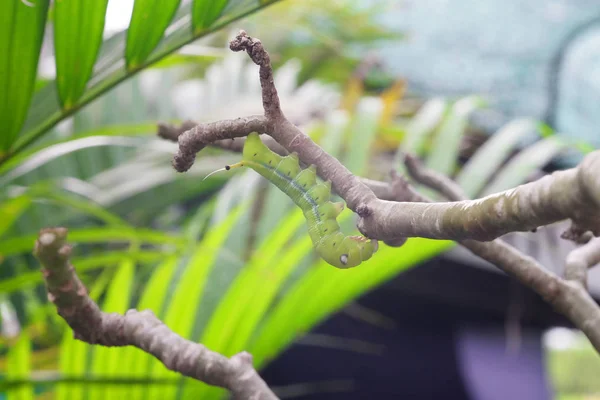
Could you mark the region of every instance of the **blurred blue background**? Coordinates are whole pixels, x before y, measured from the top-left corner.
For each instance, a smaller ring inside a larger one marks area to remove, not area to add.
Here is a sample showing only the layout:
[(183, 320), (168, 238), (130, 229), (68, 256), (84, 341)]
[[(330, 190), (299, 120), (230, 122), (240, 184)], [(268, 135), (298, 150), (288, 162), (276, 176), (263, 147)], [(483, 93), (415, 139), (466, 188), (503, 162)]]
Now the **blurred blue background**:
[(380, 19), (388, 26), (402, 29), (407, 35), (404, 41), (383, 45), (380, 53), (390, 70), (407, 78), (412, 89), (427, 95), (440, 95), (457, 96), (474, 93), (480, 94), (491, 100), (493, 107), (503, 113), (487, 123), (495, 126), (509, 118), (523, 116), (536, 117), (555, 124), (555, 128), (562, 133), (600, 145), (600, 109), (600, 2), (592, 0), (465, 0), (461, 1), (435, 0), (404, 0), (396, 2)]

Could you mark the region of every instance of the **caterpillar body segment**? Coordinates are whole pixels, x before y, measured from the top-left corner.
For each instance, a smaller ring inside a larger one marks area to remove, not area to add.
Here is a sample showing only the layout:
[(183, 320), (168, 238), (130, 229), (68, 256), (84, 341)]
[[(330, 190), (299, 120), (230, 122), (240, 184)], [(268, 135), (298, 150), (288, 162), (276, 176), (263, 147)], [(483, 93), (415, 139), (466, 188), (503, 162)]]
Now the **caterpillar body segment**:
[(316, 168), (314, 165), (310, 165), (307, 169), (302, 170), (296, 177), (296, 182), (305, 190), (307, 190), (313, 186), (317, 184), (316, 177)]
[(340, 231), (340, 227), (336, 219), (344, 208), (344, 202), (330, 202), (331, 190), (331, 181), (317, 183), (316, 167), (312, 165), (305, 169), (300, 169), (298, 155), (294, 153), (284, 157), (273, 152), (263, 144), (257, 133), (250, 133), (244, 145), (241, 161), (225, 168), (249, 167), (270, 181), (293, 200), (302, 210), (307, 222), (309, 234), (316, 252), (328, 263), (339, 268), (349, 268), (354, 267), (367, 260), (377, 251), (378, 246), (377, 241), (360, 236), (346, 236)]
[(318, 213), (322, 219), (330, 219), (328, 218), (336, 219), (338, 215), (342, 212), (345, 206), (343, 202), (332, 202), (328, 201), (328, 202), (318, 205)]

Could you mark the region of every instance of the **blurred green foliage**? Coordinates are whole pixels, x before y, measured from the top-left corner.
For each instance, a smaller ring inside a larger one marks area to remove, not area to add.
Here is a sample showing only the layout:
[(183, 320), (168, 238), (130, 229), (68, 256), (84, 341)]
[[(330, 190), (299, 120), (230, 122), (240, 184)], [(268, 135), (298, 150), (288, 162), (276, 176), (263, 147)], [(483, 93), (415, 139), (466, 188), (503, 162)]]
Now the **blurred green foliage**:
[[(63, 39), (61, 62), (68, 66), (74, 49), (94, 59), (92, 75), (62, 67), (56, 80), (38, 79), (25, 123), (11, 143), (0, 164), (0, 371), (10, 371), (0, 382), (9, 399), (51, 395), (58, 399), (100, 398), (221, 397), (223, 392), (169, 372), (152, 357), (135, 349), (106, 349), (77, 342), (45, 298), (41, 274), (30, 252), (38, 229), (51, 225), (69, 226), (69, 241), (75, 243), (73, 265), (103, 310), (121, 312), (130, 307), (151, 309), (177, 332), (228, 356), (244, 349), (252, 352), (258, 367), (264, 367), (298, 337), (360, 295), (454, 245), (450, 242), (412, 239), (400, 250), (382, 246), (374, 258), (355, 270), (337, 271), (314, 256), (302, 216), (284, 194), (262, 182), (252, 171), (216, 175), (202, 182), (207, 172), (238, 159), (239, 155), (206, 148), (188, 174), (176, 174), (169, 164), (176, 145), (154, 138), (156, 121), (189, 118), (207, 120), (261, 112), (257, 72), (242, 53), (233, 55), (221, 47), (232, 34), (224, 29), (175, 54), (185, 44), (265, 6), (266, 2), (233, 0), (217, 10), (197, 1), (192, 15), (189, 2), (173, 14), (174, 1), (162, 3), (161, 23), (149, 26), (134, 8), (135, 32), (123, 32), (103, 41), (97, 58), (91, 48), (67, 41), (78, 24), (53, 27)], [(490, 147), (483, 146), (463, 168), (459, 158), (471, 111), (485, 106), (478, 98), (430, 100), (414, 115), (398, 117), (397, 107), (406, 89), (401, 80), (370, 74), (363, 80), (354, 73), (363, 60), (359, 49), (375, 46), (380, 39), (401, 39), (401, 34), (382, 29), (376, 21), (389, 2), (377, 1), (362, 9), (356, 2), (308, 0), (275, 4), (243, 21), (244, 27), (272, 50), (277, 82), (285, 109), (310, 136), (357, 174), (385, 180), (390, 168), (402, 169), (398, 158), (405, 150), (420, 154), (431, 167), (461, 180), (471, 196), (481, 195), (510, 164), (510, 183), (523, 181), (563, 147), (546, 145), (544, 156), (529, 162), (520, 158), (517, 138), (529, 134), (540, 143), (533, 126), (511, 125), (498, 132), (494, 147), (502, 156), (490, 157)], [(63, 2), (98, 22), (101, 11), (80, 9), (78, 0)], [(348, 209), (341, 216), (345, 233), (356, 231), (352, 214)], [(373, 85), (378, 87), (375, 96), (366, 96)], [(98, 29), (90, 29), (85, 35), (98, 35)], [(0, 110), (6, 114), (16, 111), (9, 107)]]
[(301, 84), (310, 79), (317, 79), (327, 82), (345, 84), (369, 51), (374, 49), (379, 43), (389, 40), (398, 41), (404, 38), (403, 32), (393, 30), (380, 24), (379, 20), (394, 3), (386, 0), (377, 0), (366, 2), (358, 0), (335, 0), (329, 1), (304, 0), (283, 2), (275, 5), (248, 19), (248, 29), (254, 36), (261, 37), (270, 50), (275, 68), (291, 58), (301, 60), (302, 68), (298, 76), (298, 83)]
[(600, 367), (600, 359), (597, 353), (589, 343), (586, 338), (580, 335), (574, 345), (567, 349), (552, 349), (548, 351), (547, 360), (548, 369), (552, 384), (558, 400), (590, 400), (600, 398), (600, 383), (597, 378)]

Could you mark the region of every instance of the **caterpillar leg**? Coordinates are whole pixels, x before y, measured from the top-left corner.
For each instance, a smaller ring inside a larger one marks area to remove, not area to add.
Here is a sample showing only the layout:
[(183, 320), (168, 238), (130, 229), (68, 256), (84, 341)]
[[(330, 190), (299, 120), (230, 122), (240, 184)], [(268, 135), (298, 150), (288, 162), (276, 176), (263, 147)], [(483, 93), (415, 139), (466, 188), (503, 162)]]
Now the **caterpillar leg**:
[(340, 231), (334, 234), (325, 236), (315, 247), (318, 254), (327, 262), (335, 267), (345, 269), (354, 267), (371, 258), (378, 248), (378, 242), (374, 240), (368, 239), (362, 236), (345, 236)]

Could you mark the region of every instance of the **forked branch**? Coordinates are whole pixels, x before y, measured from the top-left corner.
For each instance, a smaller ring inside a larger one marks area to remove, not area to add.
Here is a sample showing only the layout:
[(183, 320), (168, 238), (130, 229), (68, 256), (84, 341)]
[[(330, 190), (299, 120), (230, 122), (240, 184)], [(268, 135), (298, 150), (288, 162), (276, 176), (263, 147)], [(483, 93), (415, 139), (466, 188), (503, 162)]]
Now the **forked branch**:
[(565, 277), (570, 280), (577, 281), (583, 286), (587, 288), (587, 271), (600, 262), (600, 238), (596, 237), (580, 247), (574, 250), (567, 256), (565, 268)]
[[(263, 133), (270, 136), (289, 153), (296, 152), (303, 163), (316, 165), (318, 174), (324, 179), (332, 181), (333, 190), (345, 200), (349, 208), (359, 215), (359, 228), (364, 235), (373, 239), (386, 240), (399, 237), (420, 237), (456, 240), (472, 239), (482, 241), (489, 241), (510, 232), (531, 230), (544, 225), (570, 218), (584, 229), (600, 235), (600, 173), (600, 151), (590, 153), (578, 167), (548, 175), (537, 181), (481, 199), (439, 203), (398, 202), (380, 199), (361, 179), (354, 175), (334, 157), (328, 154), (285, 117), (280, 107), (269, 56), (259, 40), (250, 37), (243, 31), (230, 42), (232, 51), (246, 51), (259, 67), (264, 116), (252, 116), (197, 125), (177, 137), (179, 148), (173, 163), (177, 171), (184, 172), (192, 166), (196, 154), (207, 145), (245, 136), (253, 132)], [(174, 140), (175, 134), (164, 135), (167, 139)]]
[[(482, 242), (471, 240), (460, 241), (459, 243), (476, 255), (488, 261), (533, 290), (573, 322), (588, 338), (596, 350), (600, 353), (600, 308), (586, 290), (585, 279), (588, 269), (600, 261), (600, 238), (595, 238), (586, 245), (571, 252), (567, 258), (565, 272), (565, 280), (542, 266), (535, 259), (524, 254), (508, 244), (498, 239), (490, 242)], [(412, 179), (442, 194), (452, 201), (463, 200), (467, 197), (459, 186), (449, 178), (427, 168), (414, 157), (407, 155), (405, 159), (405, 164)], [(413, 201), (430, 201), (426, 198), (412, 191), (407, 192), (403, 198), (409, 198)], [(402, 196), (397, 199), (402, 202)]]
[[(163, 126), (163, 137), (178, 142), (179, 150), (172, 165), (180, 172), (188, 170), (194, 162), (195, 154), (207, 145), (215, 145), (239, 151), (244, 143), (242, 137), (255, 131), (270, 136), (269, 146), (280, 154), (296, 152), (303, 163), (315, 165), (320, 176), (332, 182), (333, 189), (359, 217), (358, 227), (365, 236), (399, 246), (409, 237), (419, 237), (456, 240), (475, 254), (491, 262), (535, 291), (564, 314), (586, 334), (596, 349), (600, 352), (600, 309), (585, 289), (580, 278), (572, 278), (569, 274), (581, 276), (582, 265), (588, 266), (599, 255), (585, 249), (573, 254), (570, 270), (580, 272), (569, 272), (566, 279), (562, 279), (541, 266), (532, 258), (522, 254), (505, 243), (494, 239), (511, 232), (527, 231), (562, 220), (571, 219), (579, 232), (589, 231), (598, 237), (600, 232), (600, 151), (591, 152), (576, 168), (557, 172), (530, 183), (476, 200), (467, 200), (457, 186), (421, 167), (415, 159), (407, 158), (407, 166), (415, 179), (437, 189), (452, 201), (432, 203), (413, 190), (403, 178), (395, 176), (390, 184), (360, 178), (354, 175), (334, 157), (328, 154), (288, 120), (282, 112), (273, 79), (269, 56), (259, 40), (250, 37), (243, 31), (230, 43), (232, 51), (246, 51), (259, 67), (264, 115), (200, 124), (178, 135), (182, 129)], [(236, 139), (234, 144), (223, 139)]]

